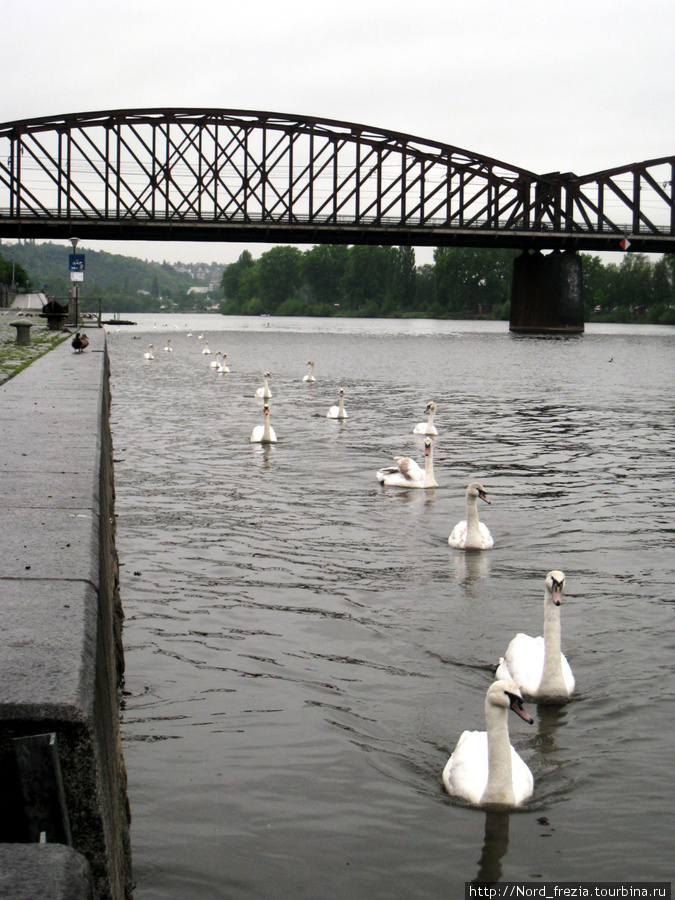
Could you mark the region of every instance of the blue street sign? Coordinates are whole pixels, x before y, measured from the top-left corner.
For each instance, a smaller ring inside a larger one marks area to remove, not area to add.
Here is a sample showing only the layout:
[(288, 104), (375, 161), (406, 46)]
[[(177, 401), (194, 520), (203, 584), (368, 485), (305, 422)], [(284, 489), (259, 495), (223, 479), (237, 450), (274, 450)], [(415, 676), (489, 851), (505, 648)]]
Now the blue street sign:
[(80, 254), (71, 253), (69, 256), (69, 272), (84, 272), (85, 268), (85, 254)]

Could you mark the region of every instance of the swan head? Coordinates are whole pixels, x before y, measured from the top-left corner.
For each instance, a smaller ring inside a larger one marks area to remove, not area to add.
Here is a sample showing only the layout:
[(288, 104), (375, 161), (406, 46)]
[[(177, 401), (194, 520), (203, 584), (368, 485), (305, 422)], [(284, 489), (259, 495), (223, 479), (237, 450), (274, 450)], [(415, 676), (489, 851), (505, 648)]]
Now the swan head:
[(269, 405), (266, 401), (263, 406), (263, 412), (265, 416), (268, 416), (270, 410)]
[(344, 389), (341, 388), (339, 391), (339, 395), (340, 397), (344, 397)]
[(426, 412), (428, 412), (435, 411), (436, 407), (436, 405), (434, 401), (429, 401), (426, 407)]
[(476, 482), (469, 485), (467, 489), (467, 497), (479, 498), (489, 504), (491, 503), (488, 498), (485, 490), (481, 484)]
[(263, 377), (267, 378), (271, 377), (269, 372), (265, 371), (267, 372), (264, 372), (264, 376)]
[(547, 574), (545, 582), (546, 586), (546, 595), (547, 599), (550, 597), (555, 606), (560, 606), (562, 601), (562, 596), (564, 588), (565, 576), (563, 572), (559, 570), (552, 570)]
[(433, 442), (430, 437), (427, 437), (424, 442), (425, 448), (425, 456), (431, 456), (433, 447)]
[(307, 364), (307, 365), (314, 366), (315, 364), (316, 363), (312, 360), (310, 360)]
[(492, 706), (514, 711), (522, 719), (529, 724), (533, 724), (533, 719), (527, 712), (523, 705), (523, 697), (521, 691), (514, 682), (508, 679), (502, 679), (492, 683), (486, 694), (486, 706)]

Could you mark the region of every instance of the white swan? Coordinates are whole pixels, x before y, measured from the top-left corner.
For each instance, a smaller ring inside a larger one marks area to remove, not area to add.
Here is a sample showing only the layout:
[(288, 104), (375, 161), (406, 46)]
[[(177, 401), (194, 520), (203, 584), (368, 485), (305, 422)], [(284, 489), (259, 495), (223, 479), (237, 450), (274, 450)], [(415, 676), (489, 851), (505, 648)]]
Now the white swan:
[(520, 805), (532, 796), (534, 785), (532, 772), (510, 743), (507, 717), (509, 708), (530, 724), (534, 721), (524, 709), (520, 689), (511, 680), (499, 680), (492, 683), (486, 694), (485, 703), (486, 731), (464, 731), (443, 770), (442, 778), (446, 791), (452, 796), (461, 798), (477, 806), (496, 805), (515, 807)]
[(545, 581), (544, 604), (544, 635), (534, 638), (522, 633), (517, 634), (509, 644), (504, 657), (500, 661), (496, 674), (496, 678), (509, 678), (516, 683), (527, 698), (552, 702), (563, 702), (571, 696), (575, 687), (574, 675), (561, 649), (561, 623), (560, 616), (565, 577), (562, 571), (554, 570), (547, 574)]
[(433, 423), (436, 410), (436, 406), (435, 402), (431, 401), (426, 405), (426, 411), (430, 414), (427, 422), (420, 423), (415, 426), (412, 432), (416, 434), (436, 435), (439, 433)]
[(216, 357), (215, 361), (211, 361), (209, 365), (210, 367), (215, 369), (219, 371), (222, 368), (219, 360), (220, 354), (219, 350), (218, 352), (217, 350), (215, 355)]
[(208, 346), (208, 341), (205, 341), (205, 345), (201, 352), (203, 353), (201, 354), (209, 354), (212, 352), (211, 351)]
[(271, 399), (272, 395), (267, 382), (268, 377), (270, 377), (270, 373), (266, 371), (263, 375), (263, 386), (257, 389), (254, 396), (261, 398), (266, 399)]
[(448, 544), (457, 549), (476, 549), (480, 550), (491, 549), (495, 543), (486, 525), (479, 521), (476, 499), (479, 497), (489, 504), (490, 502), (482, 485), (478, 483), (471, 483), (466, 490), (466, 520), (461, 520), (453, 529), (448, 539)]
[(173, 352), (173, 348), (171, 346), (171, 339), (167, 339), (167, 346), (163, 349), (167, 352)]
[(348, 415), (344, 408), (344, 389), (340, 389), (339, 394), (339, 403), (330, 407), (327, 413), (327, 418), (340, 419), (344, 419), (348, 418)]
[(228, 373), (231, 371), (230, 370), (226, 363), (227, 355), (228, 354), (224, 353), (222, 355), (222, 363), (220, 369), (218, 369), (219, 372), (224, 373)]
[(271, 427), (269, 419), (269, 404), (265, 402), (263, 407), (264, 419), (264, 425), (255, 426), (250, 437), (250, 442), (261, 443), (270, 443), (277, 442), (277, 438), (274, 429)]
[(149, 350), (144, 354), (144, 358), (150, 360), (154, 360), (153, 349), (154, 344), (148, 344)]
[(313, 374), (315, 366), (315, 361), (311, 361), (307, 363), (310, 367), (309, 373), (304, 376), (303, 379), (304, 382), (314, 382), (315, 380), (314, 374)]
[(393, 457), (397, 465), (380, 469), (376, 474), (377, 480), (385, 485), (410, 488), (424, 488), (437, 487), (437, 483), (434, 477), (433, 464), (433, 441), (428, 436), (425, 440), (425, 466), (423, 470), (414, 459), (403, 457)]

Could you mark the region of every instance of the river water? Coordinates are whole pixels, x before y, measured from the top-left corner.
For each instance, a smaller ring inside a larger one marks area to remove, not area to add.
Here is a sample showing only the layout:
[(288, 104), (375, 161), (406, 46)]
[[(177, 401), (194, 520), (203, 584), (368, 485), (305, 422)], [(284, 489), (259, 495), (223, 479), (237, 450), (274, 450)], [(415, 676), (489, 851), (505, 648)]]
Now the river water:
[[(583, 337), (541, 337), (509, 335), (506, 323), (144, 316), (136, 326), (108, 327), (121, 587), (125, 611), (126, 693), (121, 729), (128, 773), (137, 900), (455, 898), (472, 879), (542, 881), (672, 880), (674, 874), (673, 813), (675, 597), (675, 327), (589, 326)], [(544, 575), (561, 568), (567, 576), (562, 612), (563, 647), (578, 682), (574, 700), (562, 709), (528, 706), (534, 725), (510, 715), (511, 740), (535, 774), (534, 798), (516, 813), (497, 815), (456, 804), (441, 789), (442, 768), (463, 729), (484, 729), (484, 697), (500, 655), (515, 632), (542, 633)], [(436, 490), (382, 488), (374, 474), (396, 454), (423, 459), (423, 439), (411, 433), (430, 398), (437, 402), (435, 456)], [(493, 551), (469, 554), (448, 547), (448, 534), (463, 514), (466, 485), (480, 479), (492, 500), (478, 510), (496, 539)], [(251, 428), (262, 421), (261, 401), (253, 395), (269, 370), (271, 419), (279, 443), (266, 447), (249, 443)], [(325, 418), (341, 387), (345, 389), (346, 422)], [(228, 354), (229, 375), (210, 368), (217, 349)], [(302, 382), (310, 358), (316, 362), (315, 384)], [(143, 359), (150, 342), (156, 359)]]

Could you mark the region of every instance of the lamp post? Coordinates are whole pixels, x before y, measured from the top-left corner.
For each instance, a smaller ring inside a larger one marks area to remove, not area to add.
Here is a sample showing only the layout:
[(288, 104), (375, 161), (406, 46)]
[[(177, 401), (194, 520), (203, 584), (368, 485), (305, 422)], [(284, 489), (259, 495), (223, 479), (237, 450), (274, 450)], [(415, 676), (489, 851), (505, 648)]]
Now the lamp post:
[(84, 277), (84, 258), (83, 254), (78, 255), (76, 252), (79, 239), (75, 238), (70, 239), (73, 250), (69, 260), (70, 278), (71, 282), (74, 286), (74, 324), (76, 328), (79, 323), (79, 282), (83, 281)]

